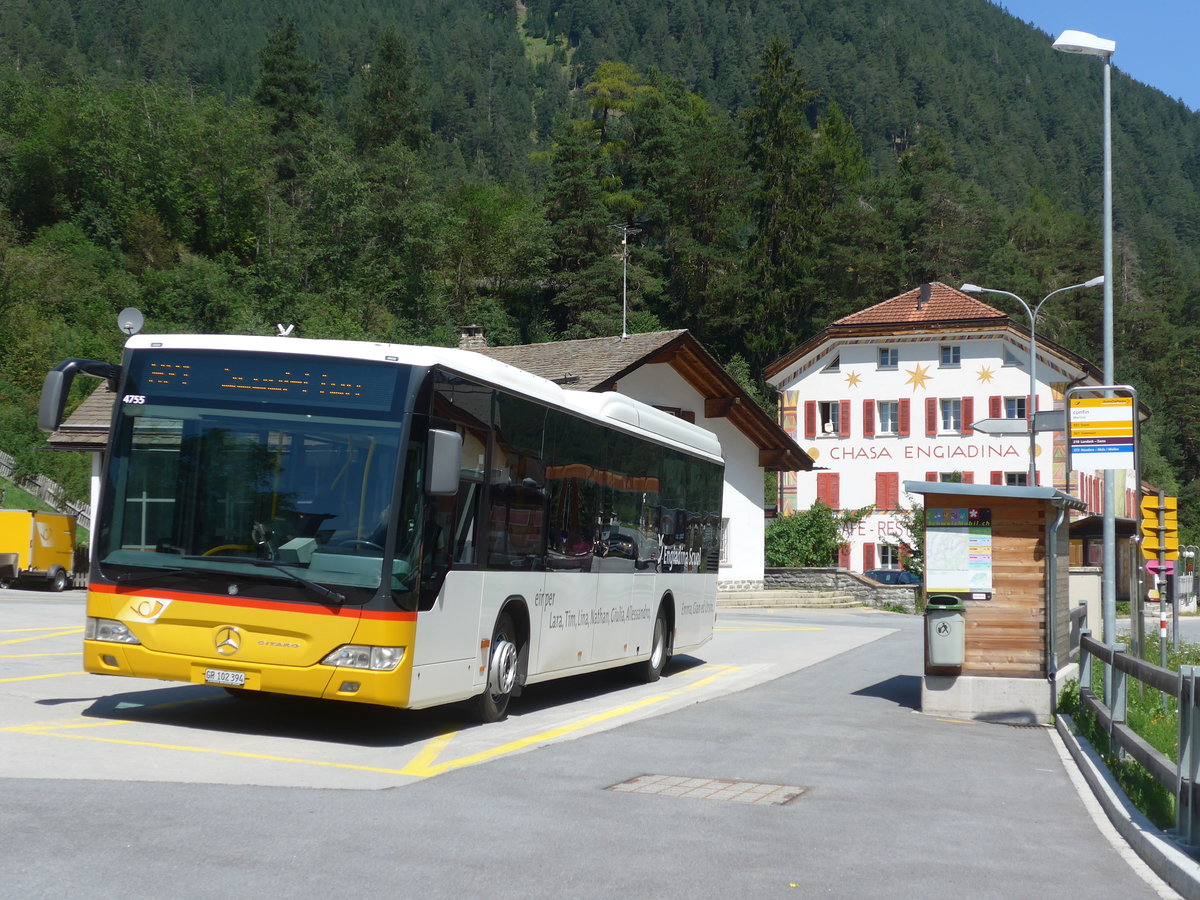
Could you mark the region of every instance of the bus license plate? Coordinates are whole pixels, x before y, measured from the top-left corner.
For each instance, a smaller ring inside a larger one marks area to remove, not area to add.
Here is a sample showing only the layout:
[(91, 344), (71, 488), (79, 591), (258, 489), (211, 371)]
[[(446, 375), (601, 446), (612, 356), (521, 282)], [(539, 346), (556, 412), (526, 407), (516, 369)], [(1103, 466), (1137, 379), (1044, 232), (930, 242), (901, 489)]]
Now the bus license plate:
[(240, 687), (245, 685), (245, 673), (233, 671), (216, 669), (206, 669), (204, 675), (205, 682), (211, 684)]

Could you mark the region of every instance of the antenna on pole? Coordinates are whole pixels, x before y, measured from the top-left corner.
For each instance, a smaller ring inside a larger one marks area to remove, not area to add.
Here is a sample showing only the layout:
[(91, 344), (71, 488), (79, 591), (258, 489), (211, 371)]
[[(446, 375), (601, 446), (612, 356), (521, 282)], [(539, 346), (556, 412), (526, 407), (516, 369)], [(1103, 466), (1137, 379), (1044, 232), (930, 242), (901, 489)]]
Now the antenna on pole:
[(629, 235), (640, 233), (642, 229), (627, 225), (610, 225), (609, 227), (620, 233), (622, 237), (622, 258), (623, 266), (622, 289), (622, 326), (621, 341), (627, 340), (627, 277), (628, 239)]

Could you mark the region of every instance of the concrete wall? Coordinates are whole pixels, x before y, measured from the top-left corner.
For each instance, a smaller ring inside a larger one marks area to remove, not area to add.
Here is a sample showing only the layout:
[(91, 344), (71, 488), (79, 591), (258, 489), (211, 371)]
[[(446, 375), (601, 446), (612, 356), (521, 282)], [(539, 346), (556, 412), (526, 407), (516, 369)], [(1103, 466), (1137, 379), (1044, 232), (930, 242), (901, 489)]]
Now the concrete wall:
[(916, 611), (918, 588), (914, 586), (899, 586), (881, 585), (855, 572), (841, 568), (769, 568), (764, 569), (764, 587), (768, 590), (799, 590), (843, 593), (852, 595), (866, 605), (878, 608), (888, 605), (900, 606), (910, 611)]

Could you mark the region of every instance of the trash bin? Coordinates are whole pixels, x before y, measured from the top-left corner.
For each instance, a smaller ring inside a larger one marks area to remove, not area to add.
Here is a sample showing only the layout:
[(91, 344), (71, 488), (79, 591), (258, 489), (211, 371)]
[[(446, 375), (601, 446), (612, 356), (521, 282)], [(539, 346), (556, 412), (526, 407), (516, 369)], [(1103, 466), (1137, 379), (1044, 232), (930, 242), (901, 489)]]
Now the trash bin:
[(929, 664), (933, 666), (962, 666), (964, 662), (965, 646), (965, 605), (959, 597), (951, 595), (932, 595), (927, 598), (926, 611), (927, 643), (928, 648)]

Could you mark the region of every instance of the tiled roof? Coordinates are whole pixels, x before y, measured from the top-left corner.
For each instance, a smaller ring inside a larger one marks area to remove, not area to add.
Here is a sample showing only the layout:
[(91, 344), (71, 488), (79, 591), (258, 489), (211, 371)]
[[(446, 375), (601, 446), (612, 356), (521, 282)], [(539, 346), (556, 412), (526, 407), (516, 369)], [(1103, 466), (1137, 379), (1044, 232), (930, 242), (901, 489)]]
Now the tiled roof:
[(55, 450), (100, 451), (105, 448), (116, 394), (108, 390), (106, 385), (101, 384), (69, 415), (59, 428), (48, 439), (50, 447)]
[(505, 347), (476, 347), (477, 352), (561, 384), (564, 388), (588, 391), (611, 383), (684, 334), (685, 329), (629, 335), (625, 338), (607, 337)]
[(625, 338), (607, 337), (507, 347), (473, 347), (475, 351), (554, 381), (568, 389), (588, 391), (619, 389), (619, 380), (630, 372), (649, 364), (668, 364), (704, 398), (706, 418), (727, 416), (731, 423), (759, 448), (759, 464), (771, 471), (806, 471), (812, 468), (812, 460), (776, 422), (774, 418), (757, 405), (695, 338), (686, 329), (630, 335)]
[(932, 324), (978, 320), (999, 320), (1007, 318), (1006, 314), (960, 291), (939, 282), (932, 282), (835, 321), (832, 327), (871, 326), (889, 324)]

